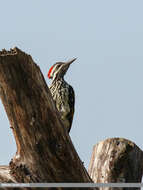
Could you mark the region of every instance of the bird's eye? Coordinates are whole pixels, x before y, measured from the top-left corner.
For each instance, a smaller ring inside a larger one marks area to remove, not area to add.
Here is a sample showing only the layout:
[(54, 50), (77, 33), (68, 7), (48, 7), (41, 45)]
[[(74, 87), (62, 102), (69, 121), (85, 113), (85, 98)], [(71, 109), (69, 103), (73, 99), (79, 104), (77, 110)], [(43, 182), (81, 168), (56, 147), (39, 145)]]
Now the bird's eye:
[(61, 65), (57, 65), (56, 70), (58, 70), (59, 69)]

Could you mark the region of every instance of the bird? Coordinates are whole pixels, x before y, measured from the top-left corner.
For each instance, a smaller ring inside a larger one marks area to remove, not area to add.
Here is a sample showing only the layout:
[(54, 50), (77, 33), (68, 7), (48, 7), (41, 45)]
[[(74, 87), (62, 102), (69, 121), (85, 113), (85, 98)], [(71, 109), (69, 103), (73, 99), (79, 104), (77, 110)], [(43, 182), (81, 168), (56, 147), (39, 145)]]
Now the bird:
[(48, 78), (52, 80), (51, 84), (49, 87), (51, 93), (57, 109), (60, 114), (61, 118), (61, 120), (64, 126), (68, 133), (70, 132), (72, 124), (74, 114), (75, 100), (75, 95), (73, 87), (65, 81), (64, 77), (66, 73), (70, 66), (77, 58), (74, 58), (66, 62), (57, 62), (53, 65), (51, 67), (48, 72)]

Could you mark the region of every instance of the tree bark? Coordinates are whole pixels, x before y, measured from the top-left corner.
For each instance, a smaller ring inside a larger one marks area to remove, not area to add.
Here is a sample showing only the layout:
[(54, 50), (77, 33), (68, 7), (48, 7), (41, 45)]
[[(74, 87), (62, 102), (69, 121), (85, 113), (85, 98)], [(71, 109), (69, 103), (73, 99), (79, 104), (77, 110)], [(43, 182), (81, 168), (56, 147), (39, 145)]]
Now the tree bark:
[[(115, 182), (122, 183), (141, 183), (143, 167), (143, 152), (132, 142), (128, 140), (121, 138), (111, 138), (100, 142), (93, 147), (93, 151), (89, 167), (88, 172), (90, 176), (95, 183), (117, 183)], [(102, 189), (110, 190), (114, 189), (121, 190), (132, 189), (130, 188), (99, 188)], [(134, 189), (141, 189), (139, 188), (131, 188)]]
[(0, 182), (22, 182), (20, 183), (45, 182), (92, 182), (77, 153), (68, 134), (61, 123), (59, 114), (52, 99), (52, 97), (40, 69), (33, 61), (30, 55), (28, 55), (17, 48), (15, 48), (10, 51), (4, 50), (0, 52), (0, 96), (10, 122), (10, 126), (13, 132), (16, 141), (17, 149), (16, 154), (11, 161), (9, 166), (5, 166), (5, 168), (0, 167)]

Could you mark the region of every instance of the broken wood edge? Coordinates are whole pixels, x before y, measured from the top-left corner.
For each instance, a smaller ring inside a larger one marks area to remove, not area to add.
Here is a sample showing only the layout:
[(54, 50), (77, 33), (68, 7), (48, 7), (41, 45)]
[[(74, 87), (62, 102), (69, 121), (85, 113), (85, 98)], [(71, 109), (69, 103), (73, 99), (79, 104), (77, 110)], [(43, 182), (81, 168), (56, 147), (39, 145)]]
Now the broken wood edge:
[(101, 141), (95, 145), (94, 145), (88, 170), (88, 172), (92, 180), (96, 183), (126, 183), (134, 183), (141, 182), (142, 177), (143, 165), (143, 152), (136, 144), (131, 141), (127, 139), (121, 138), (111, 138)]

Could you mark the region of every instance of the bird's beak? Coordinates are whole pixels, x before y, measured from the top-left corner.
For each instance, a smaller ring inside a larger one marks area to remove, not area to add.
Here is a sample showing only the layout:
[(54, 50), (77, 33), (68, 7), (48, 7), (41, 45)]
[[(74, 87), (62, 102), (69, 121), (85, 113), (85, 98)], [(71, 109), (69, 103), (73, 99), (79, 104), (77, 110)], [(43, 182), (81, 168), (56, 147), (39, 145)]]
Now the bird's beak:
[(72, 63), (78, 58), (73, 58), (75, 59), (72, 59), (68, 61), (63, 63), (61, 67), (62, 67), (62, 68), (65, 73), (68, 69), (71, 63)]
[(74, 58), (65, 63), (65, 65), (69, 65), (74, 62), (77, 58)]

